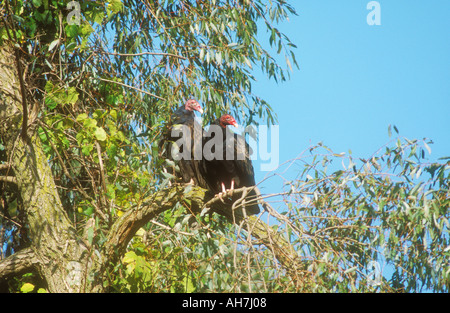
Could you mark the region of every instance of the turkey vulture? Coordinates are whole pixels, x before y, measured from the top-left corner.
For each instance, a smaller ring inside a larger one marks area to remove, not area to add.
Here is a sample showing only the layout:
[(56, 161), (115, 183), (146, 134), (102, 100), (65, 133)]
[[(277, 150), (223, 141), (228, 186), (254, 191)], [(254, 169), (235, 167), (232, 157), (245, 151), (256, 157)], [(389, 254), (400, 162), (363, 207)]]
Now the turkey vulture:
[[(215, 193), (220, 195), (221, 193), (226, 191), (226, 187), (232, 189), (247, 186), (245, 187), (255, 186), (254, 170), (249, 155), (249, 145), (245, 142), (245, 138), (227, 129), (227, 125), (237, 126), (237, 123), (231, 115), (226, 114), (212, 122), (209, 129), (205, 134), (203, 149), (203, 156), (202, 168), (204, 173), (204, 177), (210, 190)], [(248, 215), (254, 214), (258, 214), (260, 211), (258, 204), (253, 204), (245, 207), (245, 209)], [(256, 199), (256, 193), (254, 189), (248, 195), (252, 199)]]
[(181, 178), (185, 183), (193, 183), (202, 187), (206, 188), (206, 183), (200, 169), (201, 158), (202, 134), (203, 130), (199, 123), (195, 119), (194, 110), (203, 113), (202, 108), (196, 100), (190, 99), (182, 106), (177, 109), (172, 115), (168, 131), (165, 137), (170, 142), (168, 154), (169, 159), (177, 161), (180, 171), (177, 176)]

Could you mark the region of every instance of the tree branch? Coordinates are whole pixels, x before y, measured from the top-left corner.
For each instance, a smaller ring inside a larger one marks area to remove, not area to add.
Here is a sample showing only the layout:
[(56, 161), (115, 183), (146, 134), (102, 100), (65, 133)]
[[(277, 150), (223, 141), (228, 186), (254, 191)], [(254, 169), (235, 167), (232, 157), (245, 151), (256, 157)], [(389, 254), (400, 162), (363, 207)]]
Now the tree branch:
[(187, 58), (179, 55), (168, 53), (162, 53), (150, 52), (132, 53), (119, 53), (105, 52), (101, 51), (100, 53), (104, 54), (120, 56), (134, 56), (149, 55), (166, 56), (173, 57), (185, 60), (189, 59)]
[(98, 77), (96, 78), (102, 81), (112, 83), (123, 86), (129, 88), (133, 89), (139, 92), (144, 93), (148, 95), (156, 98), (162, 100), (167, 100), (163, 98), (156, 95), (143, 90), (136, 87), (131, 86), (123, 83), (111, 80), (105, 79)]
[(20, 275), (20, 274), (30, 272), (36, 270), (37, 263), (36, 262), (36, 257), (34, 251), (30, 248), (26, 248), (0, 261), (0, 281), (6, 280), (6, 279)]
[[(116, 264), (124, 253), (128, 244), (138, 230), (148, 222), (159, 214), (174, 207), (176, 203), (185, 199), (191, 201), (191, 205), (206, 209), (210, 208), (215, 212), (226, 217), (231, 222), (241, 226), (262, 244), (272, 251), (279, 262), (291, 275), (296, 276), (301, 268), (301, 264), (297, 258), (297, 254), (284, 236), (265, 223), (257, 216), (245, 217), (245, 210), (236, 209), (232, 209), (233, 205), (236, 201), (232, 204), (223, 203), (220, 198), (216, 196), (212, 198), (206, 189), (195, 186), (186, 191), (186, 185), (175, 185), (155, 193), (142, 203), (138, 205), (126, 212), (113, 224), (104, 247), (104, 261), (99, 272), (103, 273), (105, 269), (110, 264)], [(234, 196), (245, 195), (256, 187), (244, 187), (227, 192), (223, 198)], [(250, 201), (259, 201), (268, 212), (271, 209), (269, 205), (261, 200), (261, 194), (257, 191), (258, 198)]]
[(108, 239), (104, 246), (105, 259), (113, 263), (117, 260), (117, 256), (121, 256), (125, 250), (129, 242), (138, 230), (148, 222), (162, 212), (173, 208), (177, 202), (183, 199), (190, 199), (191, 203), (195, 203), (201, 208), (206, 198), (206, 190), (198, 187), (193, 187), (189, 192), (185, 192), (185, 185), (173, 185), (175, 186), (156, 192), (143, 202), (127, 211), (114, 223), (109, 232)]
[(15, 177), (11, 176), (0, 176), (0, 181), (3, 181), (11, 183), (17, 184), (17, 181)]

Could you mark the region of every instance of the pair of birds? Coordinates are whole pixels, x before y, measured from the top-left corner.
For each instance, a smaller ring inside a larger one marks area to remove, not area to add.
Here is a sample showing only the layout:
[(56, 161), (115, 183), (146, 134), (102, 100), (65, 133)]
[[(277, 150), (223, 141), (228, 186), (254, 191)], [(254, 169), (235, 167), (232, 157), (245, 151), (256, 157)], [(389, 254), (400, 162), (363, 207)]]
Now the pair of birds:
[[(194, 111), (204, 113), (199, 103), (195, 99), (190, 99), (173, 113), (165, 141), (179, 144), (181, 140), (181, 147), (177, 145), (179, 172), (177, 176), (181, 178), (185, 183), (193, 183), (220, 196), (230, 189), (255, 186), (254, 170), (249, 155), (249, 147), (245, 140), (245, 138), (227, 129), (227, 125), (238, 126), (236, 120), (228, 113), (210, 123), (209, 131), (204, 130), (195, 119)], [(244, 206), (247, 215), (259, 214), (260, 210), (256, 200), (255, 188), (249, 192), (247, 197), (251, 204)], [(180, 126), (184, 126), (183, 130), (189, 130), (188, 135), (182, 138), (180, 132), (174, 131)], [(169, 158), (173, 158), (173, 154), (169, 152)]]

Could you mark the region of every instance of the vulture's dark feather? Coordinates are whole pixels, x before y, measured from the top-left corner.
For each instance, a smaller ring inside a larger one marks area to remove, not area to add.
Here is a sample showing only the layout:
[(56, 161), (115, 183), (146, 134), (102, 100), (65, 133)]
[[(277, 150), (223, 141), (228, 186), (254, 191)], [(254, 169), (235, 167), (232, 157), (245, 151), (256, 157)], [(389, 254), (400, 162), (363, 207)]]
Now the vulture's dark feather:
[[(209, 189), (217, 194), (223, 191), (222, 184), (228, 189), (232, 186), (234, 180), (234, 188), (255, 186), (254, 169), (249, 154), (249, 145), (246, 143), (245, 138), (227, 129), (226, 125), (238, 125), (232, 116), (226, 114), (212, 122), (209, 130), (205, 132), (204, 147), (209, 142), (218, 136), (222, 141), (222, 145), (215, 145), (215, 149), (222, 149), (221, 153), (215, 154), (216, 158), (203, 158), (202, 168), (204, 173), (204, 177)], [(260, 211), (258, 204), (252, 204), (245, 207), (247, 215), (258, 214)], [(256, 193), (253, 189), (247, 196), (250, 200), (255, 201), (256, 197)], [(204, 152), (208, 153), (209, 147)], [(216, 157), (221, 154), (221, 159)], [(216, 152), (213, 148), (211, 152)], [(229, 150), (227, 158), (227, 149)], [(219, 129), (219, 133), (215, 132)], [(216, 139), (215, 143), (219, 143)]]
[(197, 101), (193, 100), (188, 100), (185, 105), (178, 108), (171, 116), (171, 122), (168, 129), (165, 140), (170, 143), (166, 149), (166, 158), (173, 160), (177, 158), (176, 164), (178, 164), (180, 171), (175, 173), (175, 176), (181, 178), (183, 182), (188, 183), (192, 181), (197, 185), (206, 188), (207, 186), (200, 168), (201, 162), (202, 128), (195, 118), (194, 110), (203, 112)]

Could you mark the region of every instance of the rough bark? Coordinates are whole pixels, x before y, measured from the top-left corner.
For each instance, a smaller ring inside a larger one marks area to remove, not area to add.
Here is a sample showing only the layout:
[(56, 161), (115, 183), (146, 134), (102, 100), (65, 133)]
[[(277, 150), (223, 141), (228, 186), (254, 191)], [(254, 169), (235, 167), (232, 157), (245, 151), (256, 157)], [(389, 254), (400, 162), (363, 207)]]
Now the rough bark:
[(88, 264), (89, 252), (87, 248), (76, 235), (70, 221), (63, 208), (57, 192), (50, 167), (42, 150), (40, 140), (36, 134), (32, 133), (27, 136), (21, 136), (22, 124), (22, 96), (15, 62), (10, 62), (16, 58), (12, 47), (4, 45), (0, 50), (0, 135), (6, 148), (9, 162), (15, 174), (15, 178), (23, 203), (29, 226), (29, 235), (32, 244), (30, 248), (34, 254), (35, 260), (33, 261), (42, 277), (46, 279), (50, 292), (69, 292), (80, 291), (84, 285), (83, 280), (73, 273), (82, 267), (75, 264)]
[(159, 214), (174, 207), (176, 203), (184, 198), (189, 199), (192, 203), (196, 203), (200, 208), (204, 204), (206, 196), (206, 190), (198, 187), (193, 187), (188, 193), (184, 193), (185, 185), (180, 185), (154, 193), (140, 205), (133, 208), (126, 212), (114, 223), (109, 232), (108, 239), (103, 248), (103, 255), (111, 261), (116, 261), (115, 255), (122, 255), (125, 251), (126, 247), (131, 239), (139, 229)]
[(36, 270), (36, 258), (34, 252), (31, 248), (26, 248), (12, 255), (5, 259), (0, 262), (0, 281), (16, 276), (19, 274), (25, 273), (32, 272)]

